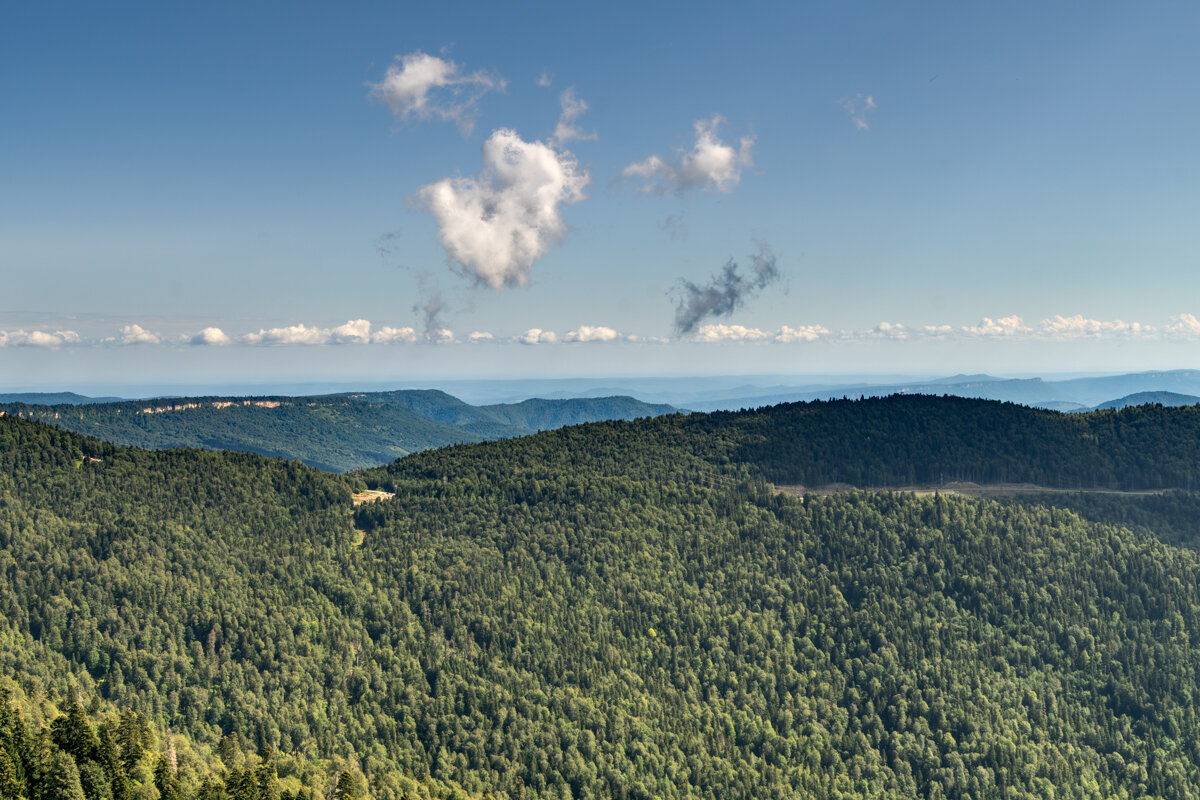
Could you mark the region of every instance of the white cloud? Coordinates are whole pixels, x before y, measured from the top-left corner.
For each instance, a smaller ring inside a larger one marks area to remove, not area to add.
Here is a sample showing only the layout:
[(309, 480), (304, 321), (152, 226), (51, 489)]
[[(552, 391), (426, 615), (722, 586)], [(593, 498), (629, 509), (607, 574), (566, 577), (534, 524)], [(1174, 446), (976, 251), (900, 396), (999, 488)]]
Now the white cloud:
[(641, 191), (675, 192), (680, 194), (693, 189), (728, 192), (739, 182), (742, 170), (753, 166), (751, 155), (754, 137), (746, 136), (741, 138), (737, 149), (721, 141), (715, 132), (723, 119), (719, 114), (708, 120), (699, 120), (694, 123), (696, 140), (691, 150), (681, 153), (676, 161), (670, 162), (655, 154), (641, 161), (630, 164), (623, 171), (624, 177), (644, 179)]
[(285, 345), (304, 344), (308, 345), (323, 344), (327, 342), (329, 337), (329, 330), (297, 324), (292, 326), (263, 329), (256, 333), (249, 333), (241, 338), (244, 343), (256, 345)]
[(876, 103), (871, 95), (859, 94), (853, 97), (844, 98), (838, 101), (838, 105), (842, 107), (851, 118), (857, 130), (864, 131), (869, 131), (869, 125), (865, 116), (876, 108)]
[(569, 87), (560, 94), (561, 114), (555, 129), (550, 139), (560, 147), (570, 141), (575, 140), (593, 140), (597, 138), (595, 132), (589, 133), (585, 132), (579, 127), (575, 125), (576, 120), (589, 109), (587, 103), (576, 95), (574, 87)]
[(530, 328), (523, 334), (517, 337), (516, 341), (527, 345), (544, 344), (553, 344), (558, 342), (557, 334), (553, 331), (544, 330), (539, 328)]
[(232, 340), (222, 329), (215, 327), (206, 327), (188, 340), (190, 344), (205, 346), (222, 346), (230, 344)]
[(1127, 323), (1120, 320), (1106, 321), (1085, 318), (1081, 315), (1077, 314), (1070, 317), (1058, 316), (1042, 320), (1039, 334), (1047, 338), (1060, 339), (1121, 337), (1153, 335), (1155, 331), (1152, 327), (1136, 323)]
[(349, 321), (342, 325), (332, 329), (329, 334), (329, 342), (337, 344), (369, 343), (372, 339), (370, 329), (371, 323), (364, 319)]
[(1015, 314), (994, 320), (986, 317), (976, 326), (966, 326), (961, 329), (965, 335), (978, 337), (1010, 337), (1032, 333), (1032, 329), (1024, 324), (1023, 319)]
[(612, 328), (604, 326), (581, 326), (576, 330), (569, 331), (564, 337), (564, 341), (571, 342), (610, 342), (621, 338), (621, 334)]
[(380, 344), (411, 343), (417, 341), (417, 334), (414, 328), (410, 327), (397, 328), (385, 326), (380, 328), (371, 335), (370, 339), (371, 343)]
[(808, 325), (792, 328), (784, 324), (775, 334), (774, 341), (781, 343), (811, 342), (830, 334), (829, 330), (820, 325)]
[(757, 341), (769, 338), (770, 334), (756, 328), (747, 328), (741, 325), (709, 324), (700, 327), (692, 338), (696, 341), (709, 343), (737, 341)]
[(535, 82), (538, 87), (547, 88), (553, 83), (553, 75), (548, 70), (544, 70), (538, 77)]
[(162, 341), (159, 335), (149, 331), (136, 324), (128, 324), (123, 326), (119, 336), (103, 339), (105, 343), (124, 345), (141, 345), (158, 344)]
[(491, 342), (495, 340), (495, 336), (491, 332), (477, 331), (473, 331), (468, 335), (467, 339), (469, 343)]
[(43, 331), (39, 330), (28, 331), (24, 330), (17, 330), (13, 331), (0, 331), (0, 347), (12, 346), (25, 347), (38, 347), (55, 348), (66, 345), (80, 344), (82, 340), (77, 332), (70, 330)]
[(524, 142), (513, 129), (497, 129), (482, 147), (483, 168), (474, 178), (448, 178), (422, 187), (417, 195), (437, 221), (440, 241), (450, 259), (480, 282), (496, 289), (526, 283), (531, 265), (562, 239), (567, 227), (561, 215), (561, 206), (581, 201), (591, 176), (580, 168), (573, 154), (538, 141)]
[(854, 338), (875, 339), (902, 340), (909, 338), (910, 332), (908, 328), (902, 324), (896, 323), (892, 323), (884, 321), (870, 329), (856, 334)]
[(1163, 329), (1165, 333), (1171, 336), (1185, 338), (1191, 338), (1200, 337), (1200, 322), (1195, 315), (1184, 313), (1170, 319), (1170, 323)]
[(478, 102), (488, 92), (494, 90), (503, 91), (507, 83), (499, 75), (483, 70), (465, 73), (461, 65), (418, 50), (397, 58), (387, 70), (383, 80), (371, 86), (370, 96), (385, 103), (393, 113), (403, 119), (415, 118), (423, 120), (438, 118), (456, 123), (465, 134), (470, 132), (479, 113)]
[(952, 326), (943, 324), (944, 325), (927, 325), (922, 327), (921, 332), (926, 336), (932, 338), (946, 338), (954, 334), (955, 330)]

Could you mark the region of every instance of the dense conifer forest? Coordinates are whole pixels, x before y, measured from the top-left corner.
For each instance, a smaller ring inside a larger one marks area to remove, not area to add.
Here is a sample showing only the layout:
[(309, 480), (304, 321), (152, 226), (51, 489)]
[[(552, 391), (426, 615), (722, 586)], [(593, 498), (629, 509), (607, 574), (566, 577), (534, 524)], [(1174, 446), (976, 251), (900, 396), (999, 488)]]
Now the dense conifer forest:
[[(144, 721), (143, 751), (126, 773), (139, 797), (338, 797), (341, 791), (382, 799), (457, 793), (512, 798), (893, 798), (1200, 798), (1200, 681), (1200, 567), (1188, 522), (1200, 411), (1151, 407), (1069, 416), (994, 403), (943, 398), (890, 398), (584, 425), (512, 440), (432, 450), (347, 477), (261, 456), (184, 450), (153, 452), (120, 447), (12, 417), (0, 418), (0, 671), (11, 676), (0, 722), (0, 796), (30, 800), (64, 796), (119, 800), (122, 721)], [(1151, 499), (1063, 495), (998, 501), (882, 491), (788, 497), (772, 483), (889, 485), (932, 480), (1026, 481), (1053, 485), (1180, 489)], [(396, 493), (392, 500), (351, 507), (350, 491), (365, 484)]]
[(241, 451), (298, 460), (323, 470), (343, 471), (379, 465), (412, 452), (451, 444), (513, 437), (572, 424), (611, 419), (629, 419), (673, 412), (673, 406), (647, 404), (629, 397), (580, 398), (559, 400), (528, 400), (521, 403), (473, 406), (443, 392), (428, 389), (310, 396), (182, 397), (69, 405), (21, 402), (0, 402), (0, 413), (36, 420), (115, 443), (154, 449), (187, 447)]

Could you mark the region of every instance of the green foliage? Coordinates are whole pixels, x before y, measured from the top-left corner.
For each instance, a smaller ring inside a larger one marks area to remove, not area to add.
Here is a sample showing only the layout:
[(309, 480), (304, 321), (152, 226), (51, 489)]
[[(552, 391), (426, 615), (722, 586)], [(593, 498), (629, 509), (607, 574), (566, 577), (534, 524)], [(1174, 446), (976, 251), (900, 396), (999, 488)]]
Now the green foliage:
[[(182, 797), (298, 800), (313, 797), (451, 797), (462, 791), (512, 798), (1031, 797), (1200, 797), (1200, 719), (1196, 715), (1200, 653), (1200, 558), (1133, 530), (1046, 506), (880, 492), (794, 499), (775, 494), (765, 480), (807, 483), (916, 480), (937, 466), (949, 479), (989, 479), (1163, 485), (1187, 477), (1196, 451), (1190, 409), (1139, 409), (1069, 417), (958, 399), (894, 398), (889, 401), (812, 404), (745, 413), (592, 424), (520, 439), (428, 451), (353, 477), (397, 495), (352, 511), (346, 480), (289, 463), (239, 454), (132, 451), (10, 418), (0, 420), (0, 668), (63, 698), (93, 692), (125, 712), (78, 726), (73, 703), (33, 734), (5, 721), (0, 740), (23, 792), (38, 750), (84, 754), (108, 776), (113, 800), (152, 795), (168, 729), (179, 735)], [(104, 800), (85, 770), (72, 754), (79, 789), (91, 800)]]
[(405, 391), (298, 397), (195, 397), (54, 406), (12, 402), (0, 403), (0, 412), (36, 420), (115, 443), (155, 449), (183, 447), (245, 451), (273, 457), (295, 459), (321, 469), (342, 471), (378, 465), (415, 451), (452, 444), (525, 435), (538, 430), (604, 419), (631, 419), (674, 411), (670, 406), (646, 404), (628, 397), (527, 401), (519, 404), (475, 407), (439, 391), (409, 390)]
[[(48, 729), (29, 722), (9, 686), (0, 684), (0, 798), (7, 800), (110, 800), (121, 797), (138, 797), (153, 800), (309, 800), (322, 797), (359, 797), (355, 775), (348, 769), (327, 771), (322, 763), (289, 757), (284, 761), (290, 777), (282, 781), (278, 773), (276, 754), (268, 748), (241, 767), (227, 767), (206, 752), (198, 754), (188, 738), (151, 729), (148, 721), (128, 708), (115, 715), (101, 701), (93, 704), (98, 713), (89, 717), (76, 702), (66, 714), (55, 718)], [(431, 779), (399, 776), (408, 793), (400, 796), (442, 800), (469, 797), (458, 788)], [(147, 740), (168, 742), (166, 751), (156, 753), (136, 742), (133, 751), (120, 750), (120, 757), (103, 755), (122, 730), (144, 731)], [(95, 754), (99, 760), (87, 757), (62, 736), (64, 731), (89, 731), (101, 731)], [(34, 710), (46, 700), (27, 694), (24, 705)], [(176, 742), (183, 742), (184, 758), (177, 756)]]

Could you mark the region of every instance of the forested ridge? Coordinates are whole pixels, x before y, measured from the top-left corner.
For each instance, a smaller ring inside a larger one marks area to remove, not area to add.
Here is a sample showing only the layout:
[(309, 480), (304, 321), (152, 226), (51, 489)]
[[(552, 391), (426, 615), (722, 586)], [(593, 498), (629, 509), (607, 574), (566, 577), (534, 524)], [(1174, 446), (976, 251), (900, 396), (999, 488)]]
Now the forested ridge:
[(672, 406), (646, 404), (629, 397), (582, 398), (559, 400), (530, 400), (515, 404), (474, 406), (436, 390), (402, 390), (389, 392), (352, 393), (316, 396), (184, 397), (69, 405), (52, 405), (23, 402), (0, 403), (0, 413), (38, 420), (114, 443), (156, 449), (185, 447), (241, 451), (299, 460), (323, 470), (341, 471), (381, 465), (415, 451), (458, 443), (523, 436), (539, 430), (604, 419), (628, 419), (672, 412)]
[[(328, 475), (291, 462), (237, 454), (126, 449), (17, 419), (0, 417), (0, 668), (32, 693), (68, 699), (77, 691), (185, 738), (197, 752), (217, 753), (226, 736), (255, 752), (296, 759), (329, 785), (344, 770), (373, 798), (403, 797), (415, 782), (499, 797), (653, 798), (882, 797), (1025, 798), (1200, 797), (1200, 723), (1196, 716), (1200, 654), (1200, 564), (1195, 553), (1151, 537), (1166, 519), (1183, 542), (1190, 494), (1172, 495), (1180, 505), (1143, 509), (1135, 530), (1111, 523), (1120, 510), (1098, 506), (1081, 515), (1035, 503), (869, 492), (797, 499), (775, 493), (769, 482), (845, 481), (856, 453), (884, 478), (930, 467), (983, 470), (990, 456), (1024, 474), (1151, 483), (1190, 475), (1188, 409), (1137, 409), (1077, 416), (1039, 415), (1047, 440), (1018, 431), (1018, 407), (941, 398), (895, 398), (578, 426), (513, 440), (431, 450), (356, 476)], [(358, 480), (397, 493), (394, 499), (350, 509), (350, 489)]]

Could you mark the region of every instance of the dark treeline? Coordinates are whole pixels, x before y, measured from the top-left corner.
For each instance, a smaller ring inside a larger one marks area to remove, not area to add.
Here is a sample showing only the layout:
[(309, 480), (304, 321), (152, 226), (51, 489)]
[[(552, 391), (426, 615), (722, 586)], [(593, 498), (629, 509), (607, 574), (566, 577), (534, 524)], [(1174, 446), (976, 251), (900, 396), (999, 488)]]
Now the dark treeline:
[(1024, 482), (1068, 488), (1142, 489), (1149, 488), (1200, 488), (1200, 406), (1174, 408), (1143, 406), (1070, 415), (1012, 404), (958, 397), (899, 396), (786, 405), (737, 414), (714, 414), (696, 423), (717, 430), (732, 429), (734, 460), (752, 463), (772, 482), (814, 485), (843, 482), (859, 486), (892, 486), (961, 481), (984, 483)]
[[(622, 440), (619, 458), (630, 462), (605, 467), (625, 472), (644, 470), (678, 472), (680, 459), (707, 472), (714, 466), (726, 474), (751, 475), (776, 483), (815, 486), (841, 482), (860, 487), (892, 487), (968, 481), (983, 483), (1030, 483), (1063, 488), (1146, 489), (1200, 489), (1200, 406), (1173, 408), (1146, 406), (1069, 415), (1008, 403), (950, 397), (896, 395), (891, 397), (788, 404), (750, 411), (668, 416), (624, 422), (602, 423), (547, 433), (519, 449), (543, 449), (566, 468), (581, 455), (574, 442)], [(447, 459), (457, 465), (487, 460), (498, 450), (486, 446), (437, 451), (398, 463), (389, 469), (437, 471), (437, 463)], [(387, 469), (364, 473), (382, 484), (387, 482)]]

